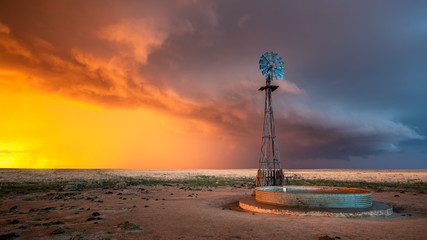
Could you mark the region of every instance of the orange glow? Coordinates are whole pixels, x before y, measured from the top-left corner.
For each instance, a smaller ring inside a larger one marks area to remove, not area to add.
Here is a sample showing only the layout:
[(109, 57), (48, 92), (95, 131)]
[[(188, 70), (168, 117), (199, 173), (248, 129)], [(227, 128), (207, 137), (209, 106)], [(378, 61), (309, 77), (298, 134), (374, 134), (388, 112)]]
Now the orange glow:
[(0, 106), (2, 113), (0, 120), (0, 167), (5, 168), (143, 168), (147, 169), (158, 168), (184, 168), (207, 167), (206, 159), (217, 165), (222, 162), (217, 159), (226, 159), (230, 153), (226, 151), (219, 153), (214, 149), (219, 148), (224, 149), (222, 141), (214, 136), (215, 129), (207, 124), (193, 120), (183, 119), (177, 117), (173, 118), (165, 114), (145, 109), (130, 110), (126, 109), (107, 109), (83, 102), (75, 101), (58, 96), (45, 94), (28, 90), (15, 91), (0, 91)]
[(71, 43), (63, 39), (61, 43), (55, 41), (62, 38), (46, 38), (39, 36), (24, 36), (17, 33), (14, 27), (0, 22), (0, 168), (140, 168), (145, 169), (186, 168), (218, 168), (234, 166), (230, 161), (240, 150), (231, 136), (224, 136), (224, 128), (221, 124), (233, 124), (246, 117), (245, 112), (230, 114), (228, 107), (209, 102), (202, 104), (198, 101), (180, 95), (175, 89), (160, 81), (157, 75), (140, 71), (148, 62), (148, 57), (152, 52), (161, 47), (170, 35), (192, 32), (193, 28), (188, 21), (179, 22), (176, 27), (171, 21), (157, 21), (151, 18), (133, 19), (124, 18), (113, 23), (93, 27), (85, 42)]

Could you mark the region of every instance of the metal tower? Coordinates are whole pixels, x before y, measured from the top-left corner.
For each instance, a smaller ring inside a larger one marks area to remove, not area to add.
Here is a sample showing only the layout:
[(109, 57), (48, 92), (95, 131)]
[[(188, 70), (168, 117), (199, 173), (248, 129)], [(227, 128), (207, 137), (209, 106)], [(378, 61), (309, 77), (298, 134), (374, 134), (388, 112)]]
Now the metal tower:
[(280, 86), (275, 85), (271, 85), (272, 79), (283, 79), (283, 75), (284, 63), (276, 53), (270, 52), (266, 52), (261, 57), (259, 63), (262, 74), (266, 76), (266, 85), (258, 89), (260, 91), (265, 91), (265, 102), (264, 121), (262, 138), (261, 151), (259, 162), (259, 167), (256, 180), (256, 186), (284, 186), (285, 183), (284, 176), (281, 164), (274, 119), (273, 113), (272, 96), (272, 92)]

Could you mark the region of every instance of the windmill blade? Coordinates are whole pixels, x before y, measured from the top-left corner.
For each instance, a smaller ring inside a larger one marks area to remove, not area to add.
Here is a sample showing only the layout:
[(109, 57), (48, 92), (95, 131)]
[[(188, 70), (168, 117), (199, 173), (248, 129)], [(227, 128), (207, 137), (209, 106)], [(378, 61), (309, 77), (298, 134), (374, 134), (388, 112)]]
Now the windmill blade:
[(284, 75), (282, 71), (281, 71), (275, 75), (277, 76), (277, 77), (281, 79), (283, 79)]
[(278, 53), (272, 53), (272, 61), (275, 62), (276, 62), (277, 54)]
[(260, 59), (259, 64), (267, 64), (268, 62), (268, 60), (262, 55)]
[(262, 71), (262, 75), (266, 75), (264, 74), (269, 71), (269, 68), (267, 68)]
[(267, 68), (270, 66), (268, 65), (261, 65), (259, 66), (260, 70), (263, 69)]

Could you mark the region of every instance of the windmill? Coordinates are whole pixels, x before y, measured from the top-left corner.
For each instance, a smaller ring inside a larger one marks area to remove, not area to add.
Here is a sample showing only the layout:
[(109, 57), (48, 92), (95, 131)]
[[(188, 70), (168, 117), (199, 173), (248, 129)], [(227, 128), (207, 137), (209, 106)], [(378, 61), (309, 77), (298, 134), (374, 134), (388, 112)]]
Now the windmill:
[(262, 138), (261, 151), (259, 162), (259, 167), (256, 182), (256, 186), (282, 186), (285, 184), (283, 171), (281, 165), (280, 157), (273, 114), (272, 97), (272, 92), (280, 86), (270, 84), (274, 80), (283, 79), (284, 75), (283, 69), (285, 68), (281, 57), (277, 53), (267, 52), (261, 56), (259, 63), (259, 69), (262, 70), (262, 74), (266, 76), (266, 85), (258, 89), (260, 91), (265, 91), (265, 104), (264, 121)]

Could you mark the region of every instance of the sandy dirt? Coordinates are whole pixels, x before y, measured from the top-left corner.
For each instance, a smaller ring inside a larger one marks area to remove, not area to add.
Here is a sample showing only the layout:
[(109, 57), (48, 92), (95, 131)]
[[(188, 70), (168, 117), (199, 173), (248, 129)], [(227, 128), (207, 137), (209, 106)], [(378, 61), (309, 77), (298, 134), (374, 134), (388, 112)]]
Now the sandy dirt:
[[(15, 239), (317, 239), (322, 236), (337, 237), (341, 239), (427, 239), (427, 195), (413, 192), (373, 192), (373, 200), (393, 205), (397, 211), (391, 217), (369, 218), (340, 218), (318, 217), (281, 216), (266, 214), (255, 214), (241, 210), (237, 206), (237, 201), (243, 196), (251, 195), (253, 190), (241, 187), (205, 187), (197, 189), (176, 185), (171, 186), (135, 186), (120, 190), (106, 189), (63, 192), (36, 193), (25, 195), (12, 195), (0, 200), (0, 235), (14, 233), (20, 236)], [(140, 226), (140, 230), (127, 230), (120, 227), (126, 221)]]
[[(55, 169), (49, 170), (25, 169), (0, 169), (0, 182), (14, 182), (37, 181), (56, 181), (76, 179), (103, 179), (114, 178), (119, 176), (151, 178), (172, 179), (177, 179), (190, 178), (202, 175), (206, 176), (227, 177), (239, 178), (240, 177), (247, 177), (251, 178), (255, 176), (257, 171), (256, 169), (246, 169), (214, 170), (207, 169), (187, 170), (124, 170), (108, 169), (96, 170), (98, 169), (86, 170)], [(298, 177), (306, 179), (324, 179), (346, 181), (386, 182), (427, 182), (427, 169), (419, 170), (381, 170), (359, 169), (285, 169), (285, 176), (290, 177)]]

